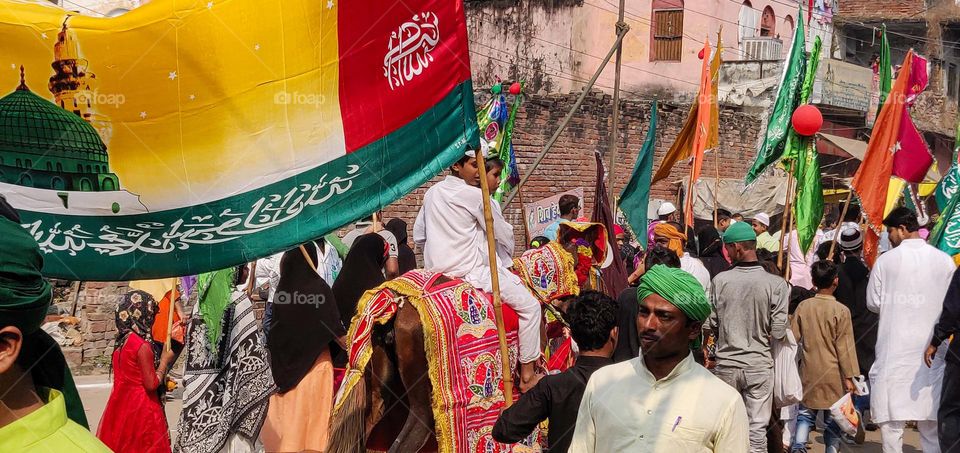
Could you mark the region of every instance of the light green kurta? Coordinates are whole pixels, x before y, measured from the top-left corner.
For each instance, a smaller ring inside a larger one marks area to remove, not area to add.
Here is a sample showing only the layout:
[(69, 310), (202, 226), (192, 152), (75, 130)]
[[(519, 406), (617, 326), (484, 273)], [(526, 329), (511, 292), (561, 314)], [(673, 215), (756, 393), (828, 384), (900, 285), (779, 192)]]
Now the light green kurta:
[(0, 428), (0, 452), (38, 453), (71, 452), (107, 452), (111, 451), (89, 431), (67, 418), (65, 403), (61, 393), (51, 389), (48, 393), (47, 403), (42, 407), (9, 425)]

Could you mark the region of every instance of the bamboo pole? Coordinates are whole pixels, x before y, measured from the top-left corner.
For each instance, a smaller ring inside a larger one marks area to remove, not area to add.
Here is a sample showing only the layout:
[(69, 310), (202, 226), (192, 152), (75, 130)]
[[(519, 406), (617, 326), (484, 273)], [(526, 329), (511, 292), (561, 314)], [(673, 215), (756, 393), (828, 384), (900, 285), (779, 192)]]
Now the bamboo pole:
[(794, 214), (792, 207), (794, 202), (793, 197), (791, 197), (790, 204), (790, 209), (788, 210), (789, 216), (789, 220), (787, 226), (787, 232), (788, 234), (786, 242), (787, 256), (786, 263), (784, 271), (784, 278), (789, 282), (791, 277), (792, 269), (790, 265), (789, 251), (791, 246), (792, 240), (792, 233), (794, 226), (795, 219)]
[(853, 192), (852, 188), (848, 188), (848, 194), (843, 207), (839, 218), (838, 223), (833, 240), (831, 242), (831, 246), (828, 255), (828, 259), (832, 260), (834, 255), (835, 248), (841, 236), (842, 232), (841, 228), (843, 224), (843, 220), (847, 214), (849, 206), (851, 202)]
[(787, 169), (788, 176), (787, 185), (787, 189), (785, 198), (784, 209), (781, 221), (781, 240), (780, 249), (778, 253), (777, 262), (778, 267), (782, 270), (783, 268), (783, 258), (785, 246), (783, 241), (788, 240), (787, 236), (788, 232), (786, 232), (792, 196), (793, 176), (792, 168), (793, 164), (791, 161)]
[(719, 229), (718, 208), (719, 182), (720, 178), (720, 149), (718, 146), (715, 151), (715, 164), (716, 162), (715, 171), (714, 200), (714, 227)]
[[(622, 46), (617, 46), (615, 62), (615, 73), (611, 125), (609, 145), (610, 160), (608, 180), (609, 201), (613, 204), (613, 215), (616, 216), (615, 183), (615, 178), (618, 149), (617, 144), (619, 121), (619, 110), (622, 58)], [(625, 0), (619, 0), (618, 21), (615, 25), (616, 36), (620, 36), (620, 29), (627, 27), (624, 21), (625, 7)]]
[(486, 166), (482, 151), (477, 150), (476, 155), (480, 173), (479, 177), (481, 185), (483, 210), (486, 229), (486, 235), (488, 250), (488, 258), (490, 265), (493, 300), (499, 347), (501, 356), (502, 376), (504, 387), (505, 407), (509, 408), (513, 402), (513, 380), (509, 360), (509, 352), (506, 340), (499, 284), (499, 279), (494, 232), (492, 209), (489, 189), (486, 176)]
[(252, 297), (255, 290), (256, 280), (255, 276), (257, 264), (257, 259), (249, 263), (249, 273), (247, 287), (245, 291), (248, 297)]
[(301, 252), (301, 253), (307, 262), (308, 264), (314, 272), (317, 272), (317, 266), (313, 261), (312, 257), (310, 257), (308, 252), (302, 244), (298, 247)]
[(177, 294), (177, 286), (176, 279), (170, 292), (169, 304), (167, 316), (166, 331), (163, 349), (166, 351), (172, 350), (171, 340), (172, 336), (173, 319), (174, 315), (175, 297)]
[(584, 88), (577, 100), (562, 121), (557, 129), (536, 158), (528, 171), (521, 179), (513, 191), (502, 204), (502, 208), (505, 209), (515, 197), (521, 188), (537, 168), (542, 160), (552, 147), (580, 107), (616, 50), (620, 48), (624, 36), (630, 29), (629, 25), (625, 24), (623, 28), (620, 28), (615, 42), (592, 77)]

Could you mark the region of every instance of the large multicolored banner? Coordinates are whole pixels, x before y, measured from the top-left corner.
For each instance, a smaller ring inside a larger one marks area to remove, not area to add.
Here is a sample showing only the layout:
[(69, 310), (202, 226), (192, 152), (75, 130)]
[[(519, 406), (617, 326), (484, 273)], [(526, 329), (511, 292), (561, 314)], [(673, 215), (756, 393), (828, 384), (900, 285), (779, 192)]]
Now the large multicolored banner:
[(44, 271), (48, 276), (82, 280), (128, 280), (194, 274), (230, 266), (281, 251), (326, 233), (385, 206), (427, 181), (459, 158), (468, 147), (479, 147), (462, 2), (434, 0), (342, 2), (338, 0), (156, 0), (116, 18), (88, 17), (45, 4), (0, 0), (0, 69), (0, 190), (19, 212), (46, 255)]

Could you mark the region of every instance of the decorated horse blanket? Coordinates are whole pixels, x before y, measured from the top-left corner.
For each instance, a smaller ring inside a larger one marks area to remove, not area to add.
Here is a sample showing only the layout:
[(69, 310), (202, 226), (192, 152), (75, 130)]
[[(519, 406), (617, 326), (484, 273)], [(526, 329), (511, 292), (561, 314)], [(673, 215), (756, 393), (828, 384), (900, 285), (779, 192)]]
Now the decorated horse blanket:
[(551, 242), (539, 248), (528, 250), (519, 257), (514, 259), (513, 270), (541, 303), (548, 303), (564, 297), (578, 295), (580, 289), (575, 268), (575, 261), (573, 256), (565, 250), (556, 242)]
[[(360, 380), (372, 354), (372, 334), (374, 325), (388, 323), (396, 314), (403, 300), (414, 305), (423, 326), (428, 371), (433, 386), (432, 405), (439, 452), (490, 452), (537, 451), (523, 445), (506, 445), (495, 442), (491, 434), (494, 423), (504, 407), (504, 386), (493, 304), (485, 293), (458, 279), (436, 283), (441, 274), (413, 270), (364, 294), (358, 305), (358, 314), (353, 318), (348, 333), (351, 344), (346, 374), (335, 400), (335, 415)], [(512, 374), (516, 372), (515, 365), (518, 351), (517, 320), (516, 314), (504, 306), (504, 317)]]

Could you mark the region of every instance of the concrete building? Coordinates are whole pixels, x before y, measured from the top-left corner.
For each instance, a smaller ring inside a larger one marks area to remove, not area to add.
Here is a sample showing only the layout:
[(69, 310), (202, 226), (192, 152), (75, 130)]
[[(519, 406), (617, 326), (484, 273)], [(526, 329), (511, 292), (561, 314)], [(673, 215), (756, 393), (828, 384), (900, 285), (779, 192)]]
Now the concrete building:
[[(698, 55), (706, 38), (716, 46), (717, 32), (722, 28), (723, 60), (779, 60), (789, 47), (798, 12), (797, 3), (785, 0), (627, 0), (624, 21), (631, 27), (624, 40), (622, 82), (625, 97), (642, 97), (652, 94), (696, 92), (701, 62)], [(465, 0), (475, 87), (492, 85), (498, 76), (507, 79), (526, 79), (528, 90), (534, 93), (566, 93), (580, 90), (593, 74), (614, 42), (618, 4), (617, 0), (551, 0), (503, 1)], [(610, 63), (597, 82), (597, 88), (605, 92), (612, 92), (615, 68)]]

